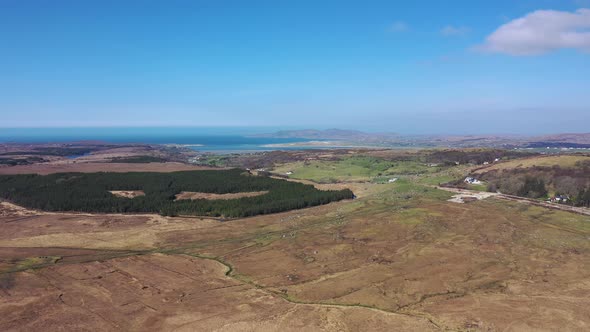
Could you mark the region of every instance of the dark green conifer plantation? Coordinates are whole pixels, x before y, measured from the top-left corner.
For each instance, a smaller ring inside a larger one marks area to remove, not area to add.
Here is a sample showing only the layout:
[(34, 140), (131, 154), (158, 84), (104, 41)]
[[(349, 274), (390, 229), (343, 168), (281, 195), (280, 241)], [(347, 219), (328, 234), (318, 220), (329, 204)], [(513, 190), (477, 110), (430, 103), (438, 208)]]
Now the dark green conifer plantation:
[[(71, 211), (111, 213), (115, 212), (140, 213), (159, 213), (165, 215), (197, 215), (221, 217), (242, 217), (273, 213), (319, 205), (353, 197), (353, 193), (348, 189), (335, 191), (321, 191), (310, 185), (271, 178), (251, 175), (239, 169), (230, 170), (211, 170), (164, 173), (142, 172), (116, 173), (62, 173), (47, 175), (0, 175), (0, 197), (28, 208), (50, 211)], [(258, 196), (226, 200), (175, 200), (175, 196), (182, 191), (213, 193), (219, 194), (261, 191), (268, 191), (268, 193)], [(130, 199), (116, 196), (108, 192), (115, 190), (142, 190), (146, 195)]]

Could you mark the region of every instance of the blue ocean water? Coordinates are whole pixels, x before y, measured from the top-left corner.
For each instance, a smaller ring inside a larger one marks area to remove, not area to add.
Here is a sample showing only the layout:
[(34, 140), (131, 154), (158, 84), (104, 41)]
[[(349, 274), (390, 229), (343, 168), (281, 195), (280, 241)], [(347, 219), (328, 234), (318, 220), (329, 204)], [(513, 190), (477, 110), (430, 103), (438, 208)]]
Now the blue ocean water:
[(269, 128), (135, 128), (126, 128), (120, 127), (117, 128), (0, 128), (0, 143), (14, 142), (21, 143), (42, 143), (92, 141), (98, 141), (112, 143), (178, 144), (183, 145), (198, 151), (227, 153), (236, 152), (300, 149), (296, 147), (285, 147), (278, 148), (266, 146), (270, 144), (279, 144), (309, 141), (305, 139), (291, 138), (276, 138), (254, 137), (247, 136), (257, 133), (265, 133), (275, 131)]

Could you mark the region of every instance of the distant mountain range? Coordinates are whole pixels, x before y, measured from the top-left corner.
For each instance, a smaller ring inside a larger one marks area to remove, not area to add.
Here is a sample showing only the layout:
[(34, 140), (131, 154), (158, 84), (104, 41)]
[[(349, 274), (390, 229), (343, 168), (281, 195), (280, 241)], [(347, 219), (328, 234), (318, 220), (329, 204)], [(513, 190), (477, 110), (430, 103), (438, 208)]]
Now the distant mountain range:
[(590, 148), (590, 133), (569, 133), (538, 136), (498, 135), (422, 135), (404, 136), (394, 133), (369, 133), (356, 130), (332, 129), (321, 130), (309, 129), (302, 130), (287, 130), (270, 133), (254, 135), (255, 137), (278, 138), (297, 138), (309, 140), (337, 140), (360, 144), (367, 144), (386, 147), (390, 146), (440, 147), (444, 146), (453, 147), (505, 147), (510, 148), (514, 147), (533, 148), (545, 147), (562, 148)]
[(536, 141), (557, 142), (563, 142), (583, 144), (590, 144), (590, 133), (565, 133), (561, 134), (557, 134), (536, 137), (531, 138)]

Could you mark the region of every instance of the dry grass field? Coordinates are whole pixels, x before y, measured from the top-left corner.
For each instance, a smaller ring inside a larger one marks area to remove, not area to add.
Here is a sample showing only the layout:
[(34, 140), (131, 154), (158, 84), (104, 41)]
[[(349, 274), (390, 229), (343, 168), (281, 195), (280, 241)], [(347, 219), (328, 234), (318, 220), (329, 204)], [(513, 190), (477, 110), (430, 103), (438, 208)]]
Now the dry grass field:
[(127, 190), (123, 191), (119, 190), (113, 190), (108, 192), (116, 196), (125, 198), (129, 198), (131, 199), (136, 197), (145, 196), (145, 192), (141, 190), (137, 190), (131, 191)]
[(176, 195), (176, 200), (182, 200), (191, 199), (189, 200), (201, 199), (218, 200), (216, 199), (228, 200), (246, 197), (253, 197), (263, 195), (268, 193), (268, 191), (258, 191), (256, 192), (244, 192), (238, 193), (216, 194), (212, 193), (192, 192), (182, 192)]
[(546, 155), (544, 156), (538, 156), (508, 161), (495, 164), (477, 170), (476, 173), (481, 173), (496, 170), (520, 168), (529, 168), (535, 166), (543, 166), (550, 167), (556, 165), (558, 165), (563, 168), (574, 167), (579, 162), (590, 161), (590, 156), (584, 155)]
[(26, 210), (3, 202), (0, 207), (0, 331), (62, 330), (75, 331), (138, 331), (153, 330), (176, 331), (359, 331), (552, 331), (556, 330), (583, 331), (590, 328), (590, 217), (492, 198), (464, 204), (448, 202), (452, 194), (419, 184), (425, 179), (400, 179), (393, 184), (351, 183), (318, 186), (348, 186), (362, 194), (356, 199), (305, 209), (222, 222), (204, 218), (165, 217), (154, 215), (51, 213)]

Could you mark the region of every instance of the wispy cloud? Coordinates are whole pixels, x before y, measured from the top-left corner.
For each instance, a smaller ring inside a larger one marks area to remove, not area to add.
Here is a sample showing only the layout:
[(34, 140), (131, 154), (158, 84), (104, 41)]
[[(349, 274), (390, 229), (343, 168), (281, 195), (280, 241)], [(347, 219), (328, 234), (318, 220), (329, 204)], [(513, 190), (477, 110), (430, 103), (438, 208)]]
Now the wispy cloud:
[(504, 24), (486, 38), (485, 43), (476, 47), (477, 50), (494, 53), (501, 53), (520, 56), (544, 54), (555, 50), (567, 48), (590, 52), (590, 9), (580, 9), (574, 12), (547, 10), (538, 10)]
[(465, 26), (456, 26), (448, 25), (446, 26), (440, 30), (440, 33), (444, 36), (448, 37), (457, 36), (463, 36), (469, 33), (470, 32), (470, 28)]
[(397, 21), (390, 25), (389, 30), (389, 31), (394, 32), (404, 32), (409, 30), (409, 27), (405, 22), (401, 21)]

